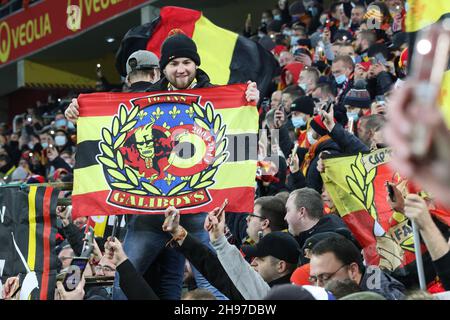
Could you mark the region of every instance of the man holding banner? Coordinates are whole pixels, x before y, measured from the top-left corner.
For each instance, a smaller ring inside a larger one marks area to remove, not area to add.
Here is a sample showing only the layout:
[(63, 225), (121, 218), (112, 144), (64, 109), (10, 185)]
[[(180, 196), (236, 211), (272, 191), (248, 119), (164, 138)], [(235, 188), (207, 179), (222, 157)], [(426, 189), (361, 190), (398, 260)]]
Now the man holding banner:
[[(90, 164), (84, 164), (88, 151), (76, 153), (83, 159), (77, 159), (78, 170), (75, 171), (75, 181), (73, 199), (75, 211), (79, 210), (80, 214), (93, 211), (97, 213), (102, 211), (106, 214), (137, 213), (130, 220), (123, 248), (139, 273), (145, 273), (158, 254), (170, 239), (160, 228), (165, 217), (161, 215), (140, 215), (144, 211), (158, 213), (165, 209), (167, 202), (177, 204), (181, 202), (188, 208), (193, 206), (199, 209), (188, 209), (183, 213), (198, 213), (182, 216), (183, 223), (189, 232), (204, 243), (209, 245), (208, 235), (202, 227), (206, 216), (205, 212), (224, 198), (225, 194), (204, 188), (192, 188), (195, 184), (206, 187), (212, 184), (214, 174), (228, 164), (224, 163), (218, 169), (214, 169), (214, 165), (226, 162), (226, 142), (222, 144), (225, 131), (229, 132), (236, 124), (242, 128), (241, 117), (247, 114), (245, 122), (251, 124), (249, 128), (253, 135), (257, 130), (257, 112), (254, 105), (259, 99), (259, 92), (255, 83), (249, 82), (245, 91), (241, 91), (245, 98), (235, 98), (240, 90), (230, 90), (228, 95), (226, 86), (218, 88), (224, 97), (230, 96), (222, 110), (218, 110), (218, 102), (215, 109), (209, 108), (207, 103), (205, 113), (199, 106), (199, 100), (183, 93), (159, 94), (133, 100), (134, 105), (142, 110), (138, 113), (133, 109), (127, 117), (125, 109), (120, 109), (120, 122), (113, 121), (112, 144), (122, 139), (119, 158), (124, 162), (122, 171), (103, 157), (97, 157), (99, 163), (104, 165), (108, 174), (113, 189), (107, 202), (113, 205), (106, 210), (98, 206), (98, 197), (95, 205), (86, 200), (85, 186), (83, 172), (88, 170)], [(173, 92), (181, 90), (213, 87), (207, 74), (199, 68), (201, 62), (195, 43), (188, 37), (182, 34), (175, 34), (166, 39), (161, 48), (160, 68), (165, 77), (147, 90)], [(235, 191), (235, 211), (230, 204), (230, 212), (244, 212), (252, 210), (254, 188), (250, 187), (254, 182), (256, 167), (254, 161), (236, 161), (233, 166), (245, 164), (246, 192)], [(83, 103), (88, 103), (89, 99), (79, 96), (80, 110), (75, 102), (70, 105), (66, 112), (66, 117), (73, 122), (80, 116), (78, 130), (81, 131), (89, 116), (100, 116), (108, 112), (100, 107), (94, 111), (83, 107)], [(182, 258), (170, 264), (170, 271), (173, 281), (170, 290), (174, 295), (181, 295), (184, 259)], [(206, 287), (215, 293), (218, 298), (226, 298), (208, 283), (195, 269), (197, 287)], [(115, 138), (117, 124), (122, 123), (121, 133), (125, 131), (127, 124), (123, 122), (123, 114), (136, 129), (130, 123), (128, 132), (121, 138)], [(116, 276), (114, 299), (125, 298), (118, 285), (120, 280)], [(243, 196), (251, 200), (251, 205), (242, 206), (237, 198)], [(129, 183), (138, 183), (141, 190), (130, 190)], [(143, 105), (158, 105), (151, 114)], [(115, 152), (102, 143), (100, 145), (103, 151), (109, 148), (104, 155)], [(198, 162), (194, 167), (188, 168), (186, 159)], [(79, 150), (83, 149), (84, 139), (80, 133)], [(231, 116), (232, 121), (227, 123), (228, 128), (220, 123)], [(195, 126), (188, 127), (187, 122), (195, 119)], [(202, 102), (213, 98), (202, 94)], [(216, 176), (215, 183), (219, 189), (220, 179)], [(184, 153), (180, 158), (176, 154), (176, 145), (178, 145), (178, 153)], [(186, 144), (192, 146), (195, 151), (185, 149)], [(142, 197), (145, 193), (155, 195), (155, 197)], [(162, 102), (171, 102), (167, 109)], [(131, 179), (127, 181), (123, 179), (124, 174)], [(127, 209), (119, 209), (125, 202)], [(183, 105), (181, 100), (187, 100), (188, 104)], [(245, 107), (233, 108), (232, 105)], [(199, 152), (203, 156), (197, 159)], [(242, 134), (242, 129), (235, 128)], [(214, 115), (216, 111), (223, 114)], [(138, 120), (131, 121), (132, 116)], [(126, 188), (119, 192), (120, 187)]]

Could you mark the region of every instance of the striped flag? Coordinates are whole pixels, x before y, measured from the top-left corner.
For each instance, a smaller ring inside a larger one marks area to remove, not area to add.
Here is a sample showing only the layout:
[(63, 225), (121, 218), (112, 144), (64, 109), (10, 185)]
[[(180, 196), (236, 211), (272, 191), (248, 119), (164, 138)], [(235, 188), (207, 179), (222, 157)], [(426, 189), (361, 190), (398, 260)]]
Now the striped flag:
[(174, 33), (181, 32), (193, 39), (197, 46), (198, 52), (201, 58), (201, 67), (209, 76), (213, 84), (220, 85), (240, 83), (244, 83), (249, 80), (256, 81), (262, 97), (267, 96), (271, 81), (279, 72), (279, 64), (271, 53), (255, 42), (228, 30), (216, 26), (199, 11), (184, 8), (168, 6), (161, 8), (159, 17), (152, 22), (132, 29), (125, 35), (120, 48), (116, 56), (116, 67), (120, 74), (126, 75), (125, 67), (127, 59), (134, 51), (147, 49), (160, 57), (161, 45), (166, 38)]
[(4, 265), (2, 277), (2, 283), (9, 277), (16, 276), (20, 273), (26, 275), (24, 282), (36, 280), (36, 287), (29, 287), (25, 294), (26, 287), (23, 283), (21, 295), (26, 299), (38, 299), (42, 300), (53, 299), (56, 280), (57, 257), (55, 251), (55, 243), (57, 230), (56, 225), (56, 206), (59, 191), (50, 187), (44, 187), (30, 186), (27, 191), (18, 187), (6, 187), (0, 188), (0, 206), (1, 210), (0, 229), (0, 261), (4, 259)]
[(253, 208), (256, 167), (258, 116), (256, 106), (248, 103), (245, 97), (246, 84), (158, 93), (99, 93), (79, 96), (80, 114), (78, 122), (78, 142), (72, 199), (74, 216), (162, 213), (169, 205), (173, 205), (185, 213), (205, 212), (221, 205), (226, 197), (230, 203), (227, 209), (231, 212), (250, 212)]
[[(411, 47), (414, 46), (415, 33), (446, 18), (450, 18), (450, 1), (446, 0), (433, 0), (432, 2), (425, 0), (408, 0), (408, 10), (406, 16), (406, 31), (410, 33)], [(450, 72), (448, 69), (444, 75), (444, 79), (441, 88), (441, 92), (439, 98), (439, 102), (447, 127), (450, 128)], [(411, 67), (411, 62), (408, 66)]]

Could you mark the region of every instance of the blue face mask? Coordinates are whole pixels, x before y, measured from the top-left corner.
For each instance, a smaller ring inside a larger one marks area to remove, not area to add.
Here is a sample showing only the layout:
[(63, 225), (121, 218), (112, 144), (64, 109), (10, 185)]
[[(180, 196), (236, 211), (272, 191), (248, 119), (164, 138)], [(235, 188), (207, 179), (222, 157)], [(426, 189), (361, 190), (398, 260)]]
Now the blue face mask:
[(291, 36), (291, 47), (295, 46), (296, 44), (297, 46), (297, 42), (300, 38), (297, 36)]
[(306, 124), (306, 122), (304, 118), (302, 117), (292, 117), (291, 119), (292, 123), (295, 128), (299, 128), (305, 126)]
[(281, 15), (275, 15), (274, 17), (274, 21), (275, 20), (281, 21)]
[(308, 84), (304, 83), (300, 83), (299, 86), (302, 90), (303, 89), (304, 92), (306, 93), (308, 89)]
[(347, 116), (349, 120), (352, 119), (353, 119), (354, 122), (358, 121), (359, 117), (359, 113), (357, 112), (347, 112)]
[(58, 119), (60, 120), (56, 120), (55, 123), (56, 128), (60, 128), (60, 127), (68, 125), (67, 124), (66, 119)]
[(68, 129), (70, 130), (74, 130), (75, 128), (74, 124), (72, 122), (68, 121)]
[(344, 84), (347, 79), (348, 78), (344, 75), (346, 74), (341, 74), (341, 75), (337, 77), (335, 75), (335, 80), (338, 85), (340, 85)]
[(43, 149), (44, 149), (48, 148), (49, 144), (46, 142), (42, 142), (41, 145)]

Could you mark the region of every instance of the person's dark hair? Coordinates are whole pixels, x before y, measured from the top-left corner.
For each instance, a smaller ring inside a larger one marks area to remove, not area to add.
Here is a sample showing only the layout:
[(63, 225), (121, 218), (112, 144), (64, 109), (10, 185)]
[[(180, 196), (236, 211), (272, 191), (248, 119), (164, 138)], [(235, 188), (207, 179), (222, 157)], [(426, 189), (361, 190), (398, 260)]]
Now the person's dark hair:
[(365, 116), (361, 117), (360, 122), (364, 123), (364, 127), (368, 130), (372, 130), (375, 132), (379, 131), (381, 129), (385, 126), (386, 122), (386, 120), (384, 116), (379, 114), (375, 114), (373, 115)]
[(289, 192), (287, 191), (283, 191), (278, 193), (274, 196), (277, 198), (281, 199), (283, 202), (285, 206), (286, 204), (286, 203), (289, 197)]
[(255, 205), (259, 205), (260, 209), (261, 215), (269, 220), (271, 231), (281, 231), (287, 228), (286, 222), (284, 218), (286, 214), (286, 210), (285, 205), (282, 200), (274, 196), (266, 196), (264, 197), (260, 197), (255, 200)]
[(363, 261), (361, 253), (354, 243), (347, 239), (343, 236), (339, 235), (335, 235), (320, 241), (311, 249), (311, 254), (315, 256), (319, 256), (328, 253), (333, 253), (337, 259), (345, 265), (349, 265), (356, 262), (362, 274), (363, 266)]
[(361, 40), (365, 40), (369, 43), (368, 44), (369, 47), (376, 43), (377, 37), (377, 35), (372, 31), (374, 30), (363, 30), (358, 34), (360, 34)]
[(294, 101), (295, 99), (305, 95), (305, 94), (304, 90), (297, 85), (291, 85), (287, 87), (282, 91), (282, 94), (289, 94)]
[(330, 13), (334, 13), (342, 3), (339, 1), (335, 1), (337, 2), (333, 2), (330, 7)]
[(330, 291), (331, 292), (332, 292), (336, 299), (339, 299), (350, 294), (362, 291), (358, 284), (353, 280), (349, 279), (340, 280), (336, 279), (332, 279), (326, 283), (325, 288), (325, 289)]
[(371, 3), (370, 2), (369, 6), (375, 5), (376, 6), (380, 9), (380, 11), (383, 16), (383, 23), (386, 23), (390, 21), (391, 17), (388, 6), (384, 2), (380, 1), (375, 1)]
[(352, 69), (353, 71), (354, 69), (354, 63), (351, 57), (347, 55), (339, 55), (341, 56), (337, 56), (334, 60), (333, 63), (335, 63), (339, 61), (343, 62), (347, 67)]
[(182, 300), (217, 300), (217, 298), (209, 291), (205, 289), (199, 288), (196, 289), (185, 293), (184, 293), (182, 297)]
[(278, 262), (283, 261), (285, 262), (286, 266), (286, 270), (288, 274), (292, 274), (296, 269), (297, 268), (297, 264), (290, 263), (272, 256), (268, 256), (269, 259), (272, 266), (276, 265)]
[(298, 189), (291, 192), (290, 196), (294, 196), (294, 203), (297, 210), (298, 210), (302, 207), (306, 208), (308, 213), (309, 217), (313, 219), (320, 219), (323, 215), (323, 202), (320, 194), (314, 189), (305, 187), (305, 188)]
[(316, 88), (321, 90), (322, 95), (332, 95), (334, 96), (333, 90), (330, 84), (328, 83), (319, 83)]

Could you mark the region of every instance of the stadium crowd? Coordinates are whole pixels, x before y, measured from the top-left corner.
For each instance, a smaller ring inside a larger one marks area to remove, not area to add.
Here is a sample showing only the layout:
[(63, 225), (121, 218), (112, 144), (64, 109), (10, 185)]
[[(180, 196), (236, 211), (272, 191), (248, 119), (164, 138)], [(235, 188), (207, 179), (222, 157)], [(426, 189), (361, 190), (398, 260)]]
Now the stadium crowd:
[[(244, 24), (242, 35), (256, 41), (273, 54), (279, 63), (280, 73), (273, 81), (269, 95), (261, 96), (256, 84), (248, 81), (246, 100), (258, 102), (261, 129), (266, 129), (267, 135), (260, 135), (258, 158), (259, 173), (256, 179), (256, 193), (253, 212), (238, 214), (223, 212), (218, 208), (211, 212), (194, 216), (180, 214), (176, 207), (168, 207), (164, 216), (127, 216), (124, 228), (116, 238), (95, 238), (84, 275), (73, 291), (58, 281), (54, 299), (67, 300), (155, 299), (258, 300), (292, 299), (296, 300), (375, 299), (380, 300), (437, 299), (450, 290), (450, 259), (449, 226), (429, 212), (444, 205), (430, 193), (408, 193), (402, 182), (388, 185), (395, 197), (388, 200), (395, 221), (405, 221), (408, 228), (414, 222), (421, 234), (424, 247), (423, 260), (428, 290), (420, 290), (415, 264), (407, 268), (368, 265), (364, 258), (363, 247), (331, 199), (320, 174), (327, 170), (323, 160), (331, 157), (379, 150), (388, 146), (395, 140), (385, 133), (386, 127), (395, 124), (396, 114), (388, 108), (411, 88), (407, 81), (409, 39), (405, 29), (405, 0), (368, 1), (337, 1), (326, 7), (321, 0), (279, 1), (263, 12), (256, 30), (250, 14)], [(2, 183), (72, 182), (75, 164), (78, 104), (75, 94), (58, 101), (49, 101), (28, 109), (26, 113), (15, 117), (13, 123), (0, 125), (0, 171)], [(201, 68), (200, 59), (194, 42), (184, 35), (173, 35), (163, 43), (160, 60), (152, 52), (137, 51), (128, 58), (125, 91), (144, 92), (211, 87), (208, 76)], [(87, 217), (71, 219), (71, 206), (58, 206), (58, 247), (59, 273), (64, 274), (74, 258), (83, 255)], [(14, 299), (21, 281), (19, 276), (10, 278), (3, 285), (3, 299)], [(98, 91), (112, 90), (106, 80), (99, 74)], [(104, 285), (88, 285), (88, 278), (104, 279)]]

